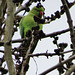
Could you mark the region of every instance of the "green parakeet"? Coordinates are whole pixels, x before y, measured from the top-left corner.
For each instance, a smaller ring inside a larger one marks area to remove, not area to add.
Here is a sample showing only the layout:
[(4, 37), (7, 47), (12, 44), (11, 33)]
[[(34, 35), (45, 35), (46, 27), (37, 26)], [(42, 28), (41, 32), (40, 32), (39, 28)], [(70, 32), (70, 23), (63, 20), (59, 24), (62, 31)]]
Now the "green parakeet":
[[(30, 12), (29, 10), (29, 14), (21, 19), (20, 24), (19, 23), (20, 30), (21, 38), (25, 38), (26, 37), (26, 33), (28, 30), (32, 30), (32, 27), (34, 27), (38, 24), (37, 23), (36, 21), (35, 23), (34, 16), (40, 17), (38, 18), (42, 18), (42, 17), (44, 14), (44, 10), (45, 10), (43, 6), (41, 5), (42, 6), (37, 6), (33, 7), (33, 8)], [(34, 50), (37, 44), (38, 40), (37, 39), (34, 43), (34, 45), (31, 51), (31, 53), (34, 51), (33, 48)], [(39, 24), (39, 28), (40, 26), (39, 30), (42, 30), (42, 24)]]
[[(28, 30), (32, 30), (32, 27), (34, 27), (38, 24), (37, 23), (36, 21), (35, 23), (34, 16), (36, 16), (41, 18), (42, 17), (44, 12), (44, 8), (42, 6), (40, 7), (35, 7), (37, 6), (33, 7), (33, 8), (30, 12), (29, 10), (29, 14), (21, 19), (19, 26), (20, 24), (19, 28), (20, 26), (20, 30), (21, 38), (25, 38), (26, 37), (26, 33)], [(40, 26), (40, 30), (42, 30), (42, 24), (38, 25)]]

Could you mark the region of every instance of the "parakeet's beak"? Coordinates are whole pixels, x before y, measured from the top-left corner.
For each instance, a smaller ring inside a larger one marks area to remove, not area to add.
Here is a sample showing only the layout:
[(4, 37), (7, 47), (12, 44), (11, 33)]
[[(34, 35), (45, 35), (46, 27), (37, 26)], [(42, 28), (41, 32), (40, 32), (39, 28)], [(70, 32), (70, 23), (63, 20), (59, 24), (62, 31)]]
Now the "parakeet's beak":
[(40, 11), (39, 15), (40, 19), (44, 14), (44, 12), (42, 11)]
[(43, 16), (43, 11), (40, 11), (39, 15), (42, 16)]

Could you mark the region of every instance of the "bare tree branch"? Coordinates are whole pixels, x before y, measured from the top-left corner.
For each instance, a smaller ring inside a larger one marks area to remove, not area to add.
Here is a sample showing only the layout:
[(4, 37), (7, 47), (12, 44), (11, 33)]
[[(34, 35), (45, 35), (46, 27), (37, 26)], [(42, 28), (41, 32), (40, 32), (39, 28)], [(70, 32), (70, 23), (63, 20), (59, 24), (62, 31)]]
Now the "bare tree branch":
[[(6, 1), (4, 0), (0, 0), (0, 33), (2, 31), (1, 26), (2, 26), (1, 23), (3, 21), (4, 17), (4, 13), (3, 12), (4, 8), (6, 5)], [(3, 35), (0, 35), (0, 41), (2, 36)]]
[(73, 65), (66, 71), (65, 75), (71, 75), (71, 73), (75, 71), (75, 64)]
[[(22, 5), (14, 14), (15, 15), (19, 13), (19, 12), (28, 8), (25, 3), (23, 7)], [(33, 0), (30, 0), (29, 3), (30, 4), (32, 4)]]
[[(45, 52), (47, 53), (43, 53), (31, 54), (27, 55), (30, 57), (32, 57), (37, 56), (35, 57), (42, 56), (47, 56), (45, 57), (52, 56), (50, 57), (57, 55), (56, 53), (49, 53)], [(58, 54), (60, 55), (64, 54), (75, 51), (73, 50), (67, 50), (69, 51), (61, 52)]]
[(73, 56), (68, 59), (67, 59), (63, 61), (60, 62), (62, 63), (59, 63), (51, 68), (50, 68), (47, 70), (39, 74), (40, 75), (45, 75), (50, 72), (64, 64), (74, 59), (75, 59), (75, 55), (73, 55)]
[(24, 69), (27, 64), (28, 64), (29, 60), (28, 56), (30, 53), (32, 46), (33, 48), (34, 40), (34, 35), (33, 34), (34, 30), (32, 33), (32, 39), (30, 43), (29, 47), (24, 58), (24, 60), (22, 65), (21, 74), (19, 75), (25, 75), (25, 73), (26, 73)]
[[(13, 6), (12, 0), (6, 0), (7, 4), (8, 11), (7, 16), (6, 24), (5, 33), (4, 40), (5, 54), (5, 59), (8, 67), (9, 73), (11, 75), (16, 75), (15, 69), (12, 57), (11, 48), (12, 50), (11, 45), (11, 40), (12, 36), (13, 24), (14, 15)], [(8, 42), (10, 43), (7, 43)], [(10, 67), (10, 65), (11, 65), (11, 66)]]
[[(64, 8), (66, 13), (66, 16), (67, 16), (67, 21), (70, 29), (71, 42), (72, 41), (73, 46), (74, 50), (75, 50), (75, 31), (74, 31), (73, 23), (71, 17), (68, 6), (65, 0), (61, 0), (62, 1), (62, 3), (64, 5)], [(74, 52), (75, 52), (75, 51)]]

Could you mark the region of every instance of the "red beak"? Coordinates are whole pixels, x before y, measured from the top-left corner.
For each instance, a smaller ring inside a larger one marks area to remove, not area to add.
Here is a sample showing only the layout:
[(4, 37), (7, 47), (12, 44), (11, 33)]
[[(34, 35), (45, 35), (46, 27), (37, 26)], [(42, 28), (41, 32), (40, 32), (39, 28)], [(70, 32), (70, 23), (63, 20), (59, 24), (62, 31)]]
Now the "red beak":
[(43, 11), (39, 11), (41, 12), (39, 14), (41, 18), (43, 15)]

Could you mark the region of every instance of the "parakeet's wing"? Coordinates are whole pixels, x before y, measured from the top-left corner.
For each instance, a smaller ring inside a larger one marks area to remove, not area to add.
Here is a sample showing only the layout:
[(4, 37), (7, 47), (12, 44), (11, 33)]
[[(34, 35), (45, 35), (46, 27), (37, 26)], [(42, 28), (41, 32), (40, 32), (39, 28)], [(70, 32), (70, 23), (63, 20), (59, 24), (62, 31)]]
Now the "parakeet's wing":
[(19, 24), (20, 32), (21, 38), (24, 38), (24, 27), (22, 23), (23, 19), (22, 18)]
[(26, 33), (28, 30), (32, 30), (32, 27), (36, 26), (37, 23), (34, 21), (34, 17), (33, 16), (29, 14), (30, 15), (26, 15), (28, 16), (22, 18), (20, 22), (20, 33), (22, 38), (26, 37)]

